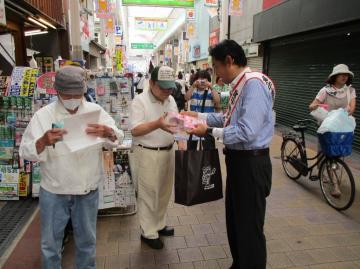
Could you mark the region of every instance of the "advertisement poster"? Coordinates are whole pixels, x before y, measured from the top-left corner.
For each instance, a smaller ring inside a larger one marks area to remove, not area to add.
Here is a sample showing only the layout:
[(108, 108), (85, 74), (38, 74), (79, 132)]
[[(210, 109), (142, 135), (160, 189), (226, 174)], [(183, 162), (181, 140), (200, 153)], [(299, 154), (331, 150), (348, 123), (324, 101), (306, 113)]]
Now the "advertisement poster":
[(229, 7), (229, 15), (232, 16), (242, 16), (243, 14), (243, 4), (244, 4), (243, 0), (230, 0)]
[(54, 89), (54, 85), (56, 72), (49, 72), (40, 76), (37, 80), (37, 90), (39, 90), (39, 92), (49, 94), (57, 94), (56, 90)]
[(115, 205), (114, 197), (115, 193), (115, 176), (113, 170), (114, 159), (113, 158), (113, 153), (110, 151), (104, 151), (103, 154), (104, 179), (100, 182), (99, 191), (99, 209), (102, 209), (114, 207)]

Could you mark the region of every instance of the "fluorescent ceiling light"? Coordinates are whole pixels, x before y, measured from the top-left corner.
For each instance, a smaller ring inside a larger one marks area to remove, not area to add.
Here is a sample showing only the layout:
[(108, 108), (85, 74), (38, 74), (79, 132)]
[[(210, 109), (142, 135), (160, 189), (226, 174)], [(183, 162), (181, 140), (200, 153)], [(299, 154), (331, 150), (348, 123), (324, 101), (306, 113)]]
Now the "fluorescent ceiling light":
[(56, 27), (44, 19), (40, 18), (39, 17), (39, 21), (48, 26), (54, 29), (56, 29)]
[(37, 30), (33, 30), (25, 31), (25, 34), (29, 34), (41, 32), (41, 30), (39, 29), (35, 29)]
[(25, 36), (30, 36), (37, 35), (46, 34), (49, 32), (47, 31), (43, 31), (37, 30), (39, 31), (29, 31), (25, 32)]
[(28, 20), (42, 27), (43, 28), (47, 29), (48, 27), (36, 20), (30, 17), (28, 17)]

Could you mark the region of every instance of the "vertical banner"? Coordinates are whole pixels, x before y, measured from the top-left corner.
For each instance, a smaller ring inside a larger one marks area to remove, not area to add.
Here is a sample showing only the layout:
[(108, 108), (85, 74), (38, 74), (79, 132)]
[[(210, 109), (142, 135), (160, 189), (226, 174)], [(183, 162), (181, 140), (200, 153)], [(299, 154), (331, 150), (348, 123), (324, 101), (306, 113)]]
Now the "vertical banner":
[(186, 21), (195, 21), (195, 13), (196, 15), (195, 9), (186, 9)]
[(108, 18), (110, 16), (111, 10), (111, 4), (109, 0), (97, 0), (95, 1), (96, 7), (96, 14), (98, 18)]
[(229, 7), (229, 15), (232, 16), (242, 16), (243, 14), (243, 9), (244, 1), (242, 0), (230, 0)]
[(109, 17), (105, 19), (105, 27), (104, 32), (109, 33), (114, 33), (115, 30), (114, 17), (112, 13), (110, 17), (109, 15)]
[(123, 56), (122, 47), (116, 47), (115, 50), (116, 67), (116, 68), (118, 72), (121, 72), (122, 70), (122, 58)]

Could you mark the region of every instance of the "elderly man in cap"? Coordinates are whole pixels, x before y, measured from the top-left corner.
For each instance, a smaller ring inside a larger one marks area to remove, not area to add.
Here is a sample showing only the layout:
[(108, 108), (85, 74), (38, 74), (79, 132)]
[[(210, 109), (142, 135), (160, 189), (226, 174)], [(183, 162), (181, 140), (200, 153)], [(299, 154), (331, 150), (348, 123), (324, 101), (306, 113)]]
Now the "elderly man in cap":
[(100, 114), (98, 123), (90, 124), (86, 130), (87, 135), (104, 138), (107, 146), (116, 146), (118, 141), (123, 139), (123, 132), (116, 128), (114, 120), (97, 104), (86, 102), (83, 97), (86, 90), (85, 72), (82, 68), (74, 66), (65, 66), (56, 73), (54, 86), (58, 94), (58, 100), (44, 107), (35, 113), (24, 133), (20, 148), (20, 154), (22, 158), (33, 161), (39, 161), (41, 166), (40, 212), (41, 220), (41, 241), (42, 269), (56, 269), (61, 268), (61, 251), (64, 229), (70, 217), (73, 225), (76, 250), (76, 268), (95, 268), (96, 232), (96, 225), (98, 205), (98, 184), (103, 175), (102, 158), (102, 144), (71, 152), (61, 140), (68, 132), (62, 127), (64, 118), (99, 110)]
[[(131, 112), (131, 129), (133, 137), (133, 148), (132, 161), (134, 174), (133, 175), (138, 185), (138, 211), (141, 230), (141, 240), (155, 250), (163, 248), (163, 243), (158, 236), (170, 236), (174, 235), (174, 229), (166, 226), (166, 211), (170, 198), (174, 181), (174, 137), (171, 131), (171, 126), (166, 122), (165, 117), (168, 112), (178, 112), (177, 106), (174, 99), (171, 95), (172, 91), (175, 87), (175, 72), (171, 67), (163, 66), (154, 68), (151, 74), (150, 85), (150, 89), (135, 97), (132, 103)], [(181, 143), (180, 147), (185, 146)]]

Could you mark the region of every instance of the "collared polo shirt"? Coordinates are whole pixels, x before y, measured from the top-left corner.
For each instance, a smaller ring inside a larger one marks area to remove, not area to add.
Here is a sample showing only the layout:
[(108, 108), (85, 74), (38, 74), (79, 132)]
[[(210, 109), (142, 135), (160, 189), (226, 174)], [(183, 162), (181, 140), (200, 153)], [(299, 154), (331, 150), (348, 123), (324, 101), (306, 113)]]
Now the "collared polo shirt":
[[(131, 125), (131, 129), (133, 129), (141, 124), (157, 120), (167, 112), (178, 112), (177, 106), (175, 101), (173, 97), (171, 96), (163, 102), (160, 101), (155, 98), (150, 89), (142, 94), (136, 96), (132, 102), (131, 107), (131, 114), (130, 119)], [(143, 136), (133, 137), (133, 144), (136, 145), (142, 144), (141, 145), (149, 147), (162, 147), (170, 145), (174, 142), (174, 136), (171, 134), (161, 129), (157, 129)]]

